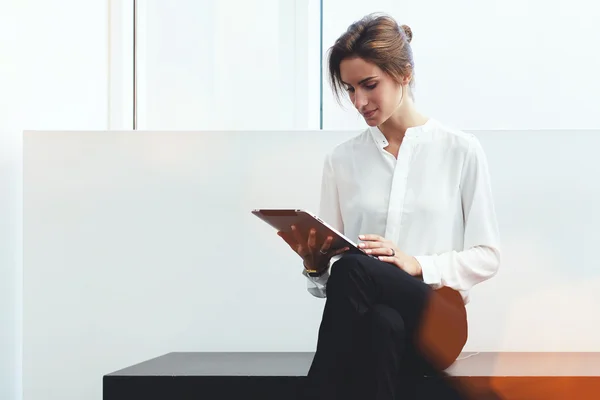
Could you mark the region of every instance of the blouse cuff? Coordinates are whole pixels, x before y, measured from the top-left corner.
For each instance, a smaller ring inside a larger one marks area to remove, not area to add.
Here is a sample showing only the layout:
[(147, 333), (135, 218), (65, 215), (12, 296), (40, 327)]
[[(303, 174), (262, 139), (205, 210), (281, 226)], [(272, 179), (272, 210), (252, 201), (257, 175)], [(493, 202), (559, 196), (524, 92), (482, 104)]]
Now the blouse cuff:
[(437, 267), (435, 263), (434, 256), (415, 256), (415, 257), (421, 266), (422, 272), (423, 281), (434, 289), (438, 289), (442, 286), (441, 281), (441, 271)]

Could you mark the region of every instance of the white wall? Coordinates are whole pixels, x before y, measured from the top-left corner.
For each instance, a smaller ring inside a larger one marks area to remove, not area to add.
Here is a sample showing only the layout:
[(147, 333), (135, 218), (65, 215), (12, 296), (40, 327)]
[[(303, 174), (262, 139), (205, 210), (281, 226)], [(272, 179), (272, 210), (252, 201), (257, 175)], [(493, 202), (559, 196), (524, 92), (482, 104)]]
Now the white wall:
[[(249, 213), (251, 208), (301, 205), (316, 210), (320, 180), (310, 178), (321, 173), (319, 163), (310, 162), (301, 169), (289, 168), (288, 157), (303, 154), (322, 160), (325, 150), (334, 145), (339, 135), (325, 136), (320, 132), (210, 133), (152, 132), (119, 133), (115, 132), (29, 133), (25, 140), (24, 233), (24, 306), (24, 332), (25, 400), (59, 400), (101, 399), (101, 375), (161, 353), (172, 351), (248, 351), (257, 350), (290, 351), (310, 349), (321, 312), (322, 301), (308, 295), (297, 258), (271, 229)], [(278, 178), (302, 183), (294, 189), (278, 190)]]
[[(467, 0), (423, 0), (411, 2), (400, 2), (393, 0), (324, 0), (324, 51), (329, 48), (350, 23), (373, 11), (386, 11), (399, 21), (412, 27), (414, 35), (412, 43), (416, 66), (416, 94), (419, 107), (436, 118), (463, 129), (489, 130), (494, 129), (596, 129), (600, 127), (597, 116), (600, 100), (595, 94), (600, 92), (600, 80), (596, 78), (600, 66), (600, 53), (596, 51), (600, 38), (597, 22), (600, 18), (600, 8), (593, 5), (587, 0)], [(344, 112), (333, 99), (329, 85), (324, 85), (324, 129), (356, 128), (364, 125), (348, 101)]]
[[(36, 132), (26, 134), (24, 178), (24, 355), (26, 400), (58, 400), (101, 399), (101, 375), (171, 351), (313, 351), (324, 302), (307, 293), (300, 260), (268, 225), (249, 213), (258, 207), (304, 207), (317, 211), (323, 155), (352, 132), (313, 131), (309, 132), (163, 132)], [(477, 133), (487, 153), (503, 244), (503, 263), (497, 277), (474, 288), (469, 306), (470, 335), (466, 351), (600, 351), (600, 314), (595, 311), (600, 304), (600, 272), (597, 268), (600, 214), (593, 211), (600, 202), (600, 182), (597, 178), (596, 150), (600, 145), (600, 131), (486, 131)]]
[[(104, 0), (57, 0), (49, 2), (42, 0), (5, 0), (0, 3), (0, 399), (12, 400), (21, 398), (21, 266), (22, 234), (21, 217), (22, 204), (21, 188), (22, 160), (21, 153), (23, 129), (106, 129), (108, 120), (107, 105), (108, 2)], [(32, 382), (25, 380), (31, 389)], [(45, 387), (41, 386), (37, 390), (43, 391)]]

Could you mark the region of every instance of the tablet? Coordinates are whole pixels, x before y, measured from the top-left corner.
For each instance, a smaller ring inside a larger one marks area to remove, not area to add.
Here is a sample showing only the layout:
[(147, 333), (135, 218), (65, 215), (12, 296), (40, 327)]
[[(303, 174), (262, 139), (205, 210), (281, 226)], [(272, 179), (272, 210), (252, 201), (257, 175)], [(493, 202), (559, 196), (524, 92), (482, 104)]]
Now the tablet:
[(308, 238), (308, 234), (311, 228), (316, 229), (316, 241), (317, 245), (321, 244), (329, 236), (333, 237), (332, 243), (329, 250), (333, 251), (348, 247), (347, 253), (359, 253), (366, 254), (363, 250), (358, 248), (356, 244), (310, 211), (299, 209), (254, 209), (252, 213), (277, 230), (287, 233), (292, 233), (291, 226), (295, 225), (302, 237)]

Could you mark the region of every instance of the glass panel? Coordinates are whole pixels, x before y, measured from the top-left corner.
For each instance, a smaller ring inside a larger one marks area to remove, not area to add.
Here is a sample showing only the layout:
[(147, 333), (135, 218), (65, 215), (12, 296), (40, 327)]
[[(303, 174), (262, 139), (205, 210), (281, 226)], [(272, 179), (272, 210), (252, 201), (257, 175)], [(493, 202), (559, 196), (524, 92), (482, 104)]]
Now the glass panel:
[(318, 2), (302, 0), (202, 0), (147, 0), (138, 4), (138, 129), (162, 129), (193, 130), (318, 129), (319, 116), (318, 91), (319, 35), (311, 25), (318, 22)]

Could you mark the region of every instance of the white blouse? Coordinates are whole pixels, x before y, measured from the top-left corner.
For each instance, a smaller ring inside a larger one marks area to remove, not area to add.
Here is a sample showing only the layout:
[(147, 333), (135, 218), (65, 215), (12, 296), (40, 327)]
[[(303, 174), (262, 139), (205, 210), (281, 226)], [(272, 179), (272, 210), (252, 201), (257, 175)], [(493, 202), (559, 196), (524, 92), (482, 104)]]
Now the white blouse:
[[(394, 242), (405, 254), (416, 257), (422, 267), (424, 282), (435, 289), (445, 286), (460, 291), (465, 303), (469, 303), (469, 291), (473, 286), (494, 276), (498, 270), (500, 261), (499, 234), (492, 196), (487, 160), (479, 141), (474, 135), (451, 129), (430, 118), (426, 124), (408, 129), (400, 147), (397, 159), (384, 149), (389, 143), (377, 127), (371, 127), (355, 137), (335, 147), (326, 157), (323, 170), (319, 217), (358, 243), (359, 234), (376, 234)], [(302, 272), (308, 278), (308, 292), (317, 297), (325, 297), (325, 287), (331, 270), (315, 279)], [(337, 256), (330, 263), (330, 267), (342, 256)]]

